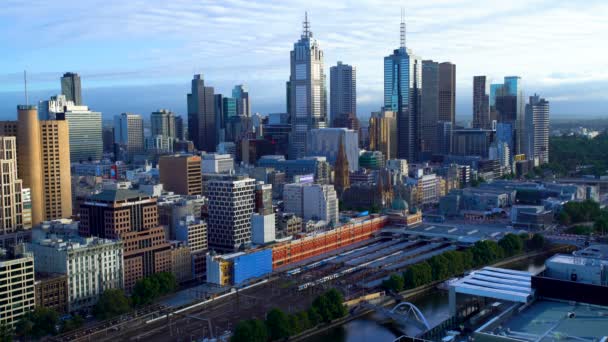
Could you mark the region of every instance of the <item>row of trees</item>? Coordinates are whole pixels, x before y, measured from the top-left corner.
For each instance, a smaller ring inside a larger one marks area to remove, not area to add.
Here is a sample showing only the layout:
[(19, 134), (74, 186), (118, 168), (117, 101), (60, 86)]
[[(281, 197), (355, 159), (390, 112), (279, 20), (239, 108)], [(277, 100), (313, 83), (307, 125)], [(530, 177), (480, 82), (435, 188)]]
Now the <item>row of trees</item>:
[(568, 231), (571, 233), (578, 234), (589, 234), (593, 232), (603, 235), (608, 234), (608, 210), (602, 210), (597, 202), (591, 200), (587, 200), (582, 202), (573, 202), (573, 201), (566, 203), (558, 215), (558, 221), (564, 225), (587, 222), (593, 222), (593, 228), (585, 229), (574, 227)]
[(427, 260), (408, 267), (406, 271), (401, 274), (394, 274), (388, 279), (383, 282), (382, 286), (387, 289), (397, 292), (407, 289), (411, 289), (428, 284), (434, 281), (441, 281), (460, 274), (467, 270), (487, 265), (495, 262), (501, 259), (519, 254), (525, 250), (535, 250), (542, 249), (545, 245), (545, 241), (543, 236), (539, 234), (535, 234), (531, 237), (527, 234), (516, 235), (514, 234), (508, 234), (497, 242), (488, 240), (483, 241), (479, 241), (472, 247), (462, 251), (450, 251), (434, 256)]
[(558, 174), (562, 174), (566, 175), (577, 171), (577, 168), (583, 165), (588, 166), (585, 172), (591, 174), (600, 175), (604, 175), (608, 169), (608, 136), (605, 132), (592, 139), (588, 139), (584, 137), (569, 136), (557, 137), (552, 137), (549, 141), (549, 154), (550, 158), (549, 163), (542, 167), (551, 170)]
[(277, 308), (275, 308), (268, 312), (264, 321), (257, 319), (250, 319), (239, 322), (231, 339), (232, 342), (261, 342), (283, 340), (291, 336), (296, 335), (306, 330), (316, 327), (318, 324), (331, 322), (332, 320), (343, 317), (348, 313), (343, 303), (344, 299), (341, 293), (334, 288), (315, 298), (310, 309), (293, 314), (288, 314)]
[(177, 282), (175, 277), (172, 273), (166, 272), (160, 272), (140, 280), (135, 284), (131, 298), (128, 298), (122, 290), (118, 289), (111, 289), (104, 292), (93, 309), (95, 317), (102, 320), (111, 318), (131, 311), (133, 307), (138, 307), (153, 303), (157, 299), (162, 296), (174, 292), (177, 288)]
[(15, 325), (15, 329), (5, 326), (0, 327), (0, 342), (12, 341), (12, 336), (15, 334), (20, 337), (26, 339), (32, 338), (37, 339), (44, 336), (67, 332), (81, 327), (84, 323), (84, 319), (80, 315), (75, 315), (68, 319), (60, 320), (58, 312), (52, 309), (39, 307), (23, 316)]

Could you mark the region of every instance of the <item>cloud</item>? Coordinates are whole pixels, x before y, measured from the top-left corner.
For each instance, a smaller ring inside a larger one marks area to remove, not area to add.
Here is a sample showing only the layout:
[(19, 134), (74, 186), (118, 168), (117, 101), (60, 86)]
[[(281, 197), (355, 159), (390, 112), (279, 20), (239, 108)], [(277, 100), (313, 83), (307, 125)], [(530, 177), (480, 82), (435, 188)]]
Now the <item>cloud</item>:
[[(0, 20), (0, 44), (3, 48), (3, 67), (0, 73), (0, 90), (16, 91), (21, 88), (21, 70), (29, 69), (32, 89), (58, 88), (58, 78), (63, 71), (73, 70), (82, 74), (84, 87), (120, 86), (188, 83), (193, 73), (202, 72), (208, 82), (223, 92), (230, 90), (230, 84), (249, 83), (254, 98), (268, 104), (273, 98), (279, 109), (284, 101), (284, 84), (289, 72), (289, 51), (300, 36), (304, 10), (308, 10), (313, 32), (325, 53), (326, 72), (338, 59), (356, 66), (360, 104), (380, 106), (382, 101), (383, 58), (399, 45), (400, 4), (390, 0), (346, 1), (295, 0), (291, 1), (265, 0), (172, 0), (84, 0), (80, 1), (4, 0)], [(483, 6), (472, 0), (436, 0), (405, 4), (409, 47), (422, 58), (454, 62), (457, 66), (458, 94), (460, 103), (468, 104), (473, 75), (485, 74), (498, 81), (509, 74), (522, 75), (527, 92), (548, 92), (571, 85), (581, 86), (608, 80), (608, 46), (602, 43), (608, 30), (608, 1), (586, 1), (584, 6), (570, 1), (531, 0), (485, 1)], [(605, 98), (606, 87), (580, 95)], [(573, 100), (573, 95), (555, 95), (555, 99)], [(463, 114), (470, 112), (470, 105), (461, 105)]]

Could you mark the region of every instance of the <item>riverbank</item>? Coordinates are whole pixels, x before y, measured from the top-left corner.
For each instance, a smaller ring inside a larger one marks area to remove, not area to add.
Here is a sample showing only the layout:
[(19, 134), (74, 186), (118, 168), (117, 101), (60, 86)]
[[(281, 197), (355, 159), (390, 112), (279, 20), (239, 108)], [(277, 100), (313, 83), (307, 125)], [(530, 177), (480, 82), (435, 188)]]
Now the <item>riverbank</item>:
[[(316, 329), (312, 329), (290, 339), (290, 341), (307, 341), (311, 342), (317, 336), (328, 335), (333, 330), (338, 329), (352, 322), (363, 319), (373, 313), (373, 310), (365, 310), (356, 313), (325, 326)], [(572, 251), (573, 246), (563, 245), (556, 245), (544, 250), (526, 253), (508, 258), (504, 259), (488, 266), (497, 267), (505, 267), (512, 266), (527, 260), (536, 260), (550, 256), (557, 253), (567, 253)], [(412, 289), (403, 291), (398, 294), (404, 299), (411, 302), (416, 298), (423, 297), (437, 290), (437, 286), (444, 282), (444, 280), (434, 282)], [(387, 297), (387, 300), (381, 303), (381, 305), (388, 306), (395, 305), (397, 300)], [(327, 336), (329, 342), (332, 336)]]

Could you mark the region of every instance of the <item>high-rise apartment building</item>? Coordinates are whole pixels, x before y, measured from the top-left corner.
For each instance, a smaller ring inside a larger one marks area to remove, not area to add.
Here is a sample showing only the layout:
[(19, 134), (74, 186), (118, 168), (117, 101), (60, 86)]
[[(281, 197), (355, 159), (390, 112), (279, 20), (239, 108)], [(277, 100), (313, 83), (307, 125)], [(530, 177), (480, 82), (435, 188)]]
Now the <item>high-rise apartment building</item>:
[(356, 118), (357, 111), (356, 100), (356, 69), (352, 66), (338, 61), (337, 65), (330, 68), (330, 118), (333, 127), (346, 127), (339, 124), (345, 120), (339, 120), (345, 117), (353, 116)]
[(397, 150), (397, 157), (413, 161), (418, 159), (420, 148), (419, 134), (420, 114), (420, 106), (419, 101), (422, 82), (422, 63), (419, 57), (413, 54), (411, 50), (406, 48), (406, 40), (405, 22), (401, 22), (401, 43), (400, 48), (394, 50), (393, 54), (384, 58), (384, 109), (396, 112), (397, 122), (398, 143)]
[(529, 102), (526, 106), (525, 113), (525, 131), (523, 143), (525, 147), (525, 153), (528, 159), (531, 160), (538, 159), (538, 164), (544, 164), (549, 162), (549, 102), (536, 94), (529, 98)]
[(143, 120), (141, 116), (137, 114), (127, 113), (123, 113), (114, 117), (114, 137), (115, 143), (128, 157), (130, 159), (135, 155), (143, 152), (145, 144), (144, 137), (144, 129)]
[(215, 99), (214, 94), (214, 88), (206, 86), (202, 75), (196, 74), (191, 83), (191, 93), (187, 95), (188, 115), (188, 131), (189, 139), (192, 140), (195, 146), (199, 150), (209, 152), (215, 152), (218, 141), (218, 133), (216, 125)]
[(161, 156), (159, 159), (159, 171), (160, 181), (166, 190), (171, 191), (183, 195), (202, 195), (202, 183), (201, 160), (200, 156), (190, 155), (171, 155), (169, 156)]
[(70, 160), (73, 162), (81, 162), (91, 160), (101, 160), (103, 155), (102, 118), (102, 113), (89, 110), (89, 107), (84, 105), (77, 105), (72, 101), (67, 99), (66, 95), (51, 96), (50, 100), (40, 102), (39, 107), (39, 118), (42, 120), (63, 120), (68, 121), (70, 146)]
[[(18, 179), (17, 166), (16, 137), (0, 136), (0, 187), (3, 189), (0, 204), (0, 235), (5, 235), (14, 233), (15, 231), (24, 229), (23, 214), (23, 201), (22, 190), (23, 186), (22, 181)], [(3, 244), (0, 244), (1, 249)]]
[(384, 110), (380, 112), (373, 112), (369, 120), (369, 148), (373, 151), (381, 151), (387, 160), (397, 158), (397, 130), (396, 117), (394, 112)]
[(439, 103), (438, 108), (438, 117), (439, 121), (455, 123), (456, 76), (456, 66), (449, 62), (441, 62), (438, 67), (439, 76), (438, 87), (438, 99)]
[(236, 85), (232, 91), (232, 97), (235, 101), (236, 105), (236, 112), (238, 116), (251, 117), (251, 109), (248, 86), (244, 85)]
[(489, 86), (486, 76), (474, 76), (473, 81), (473, 116), (472, 127), (474, 128), (491, 129), (489, 96), (488, 92)]
[(67, 121), (59, 120), (39, 120), (37, 106), (18, 106), (18, 120), (0, 122), (0, 134), (7, 136), (16, 136), (18, 175), (22, 180), (23, 188), (30, 188), (31, 204), (32, 225), (36, 225), (43, 221), (72, 216), (72, 211), (69, 129)]
[(294, 48), (290, 53), (290, 79), (288, 85), (291, 122), (290, 148), (289, 159), (299, 159), (307, 154), (307, 134), (312, 129), (323, 128), (327, 127), (327, 98), (325, 82), (326, 77), (324, 73), (323, 63), (324, 55), (318, 43), (310, 30), (310, 25), (306, 15), (304, 23), (304, 28), (300, 40), (294, 44)]
[(124, 286), (129, 292), (138, 280), (159, 272), (171, 272), (171, 251), (170, 244), (166, 241), (164, 229), (159, 226), (157, 199), (137, 191), (119, 189), (121, 190), (105, 190), (86, 199), (80, 207), (80, 214), (81, 218), (79, 231), (82, 236), (95, 236), (108, 239), (117, 239), (122, 241), (124, 248)]
[(206, 185), (206, 194), (209, 199), (208, 206), (208, 236), (209, 248), (221, 251), (234, 251), (239, 249), (243, 245), (247, 245), (251, 243), (251, 217), (254, 211), (254, 198), (255, 180), (251, 178), (229, 176), (209, 180)]
[(13, 257), (9, 257), (4, 250), (0, 250), (0, 326), (7, 326), (12, 327), (25, 315), (35, 308), (34, 265), (34, 258), (31, 254), (27, 254)]
[(158, 135), (162, 136), (166, 138), (176, 138), (176, 117), (174, 113), (168, 110), (164, 109), (160, 109), (155, 112), (152, 112), (150, 117), (151, 125), (151, 135), (154, 136)]
[(62, 94), (65, 95), (67, 100), (72, 102), (78, 106), (82, 105), (81, 82), (80, 76), (76, 73), (70, 72), (66, 72), (61, 78), (61, 86)]

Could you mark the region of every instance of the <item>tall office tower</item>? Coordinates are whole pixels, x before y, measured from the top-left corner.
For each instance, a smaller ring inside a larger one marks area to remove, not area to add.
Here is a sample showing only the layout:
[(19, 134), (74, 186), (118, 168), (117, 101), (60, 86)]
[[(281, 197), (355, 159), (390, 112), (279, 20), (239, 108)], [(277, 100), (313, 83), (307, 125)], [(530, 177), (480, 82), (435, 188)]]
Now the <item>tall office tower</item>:
[(175, 138), (178, 140), (186, 140), (186, 134), (185, 136), (186, 131), (186, 127), (184, 127), (184, 121), (182, 116), (180, 115), (176, 115), (175, 118)]
[(138, 280), (155, 273), (171, 271), (171, 250), (170, 245), (165, 239), (165, 232), (158, 222), (158, 212), (157, 199), (137, 191), (119, 189), (121, 190), (105, 190), (101, 193), (90, 196), (80, 207), (80, 214), (81, 218), (79, 232), (83, 237), (95, 236), (108, 239), (118, 239), (122, 241), (124, 246), (124, 281), (125, 287), (129, 292)]
[(272, 184), (266, 184), (263, 182), (257, 182), (255, 189), (255, 212), (262, 215), (266, 215), (274, 213), (273, 212), (272, 195)]
[(191, 85), (191, 93), (187, 95), (188, 115), (188, 129), (189, 139), (192, 140), (195, 146), (199, 150), (209, 152), (215, 152), (218, 139), (217, 134), (214, 92), (214, 88), (205, 86), (204, 80), (202, 75), (198, 74), (194, 76)]
[(226, 124), (224, 114), (224, 98), (222, 94), (214, 94), (214, 103), (215, 119), (216, 129), (218, 133), (217, 139), (218, 144), (224, 142), (225, 142), (225, 134)]
[(45, 220), (52, 220), (71, 216), (72, 210), (69, 130), (67, 121), (61, 120), (39, 120), (37, 106), (18, 106), (18, 120), (0, 122), (0, 135), (11, 136), (16, 136), (17, 146), (17, 155), (18, 175), (22, 180), (24, 188), (29, 188), (31, 192), (32, 218), (32, 225), (36, 225)]
[(0, 299), (0, 326), (5, 326), (12, 327), (24, 316), (35, 309), (34, 262), (34, 258), (31, 254), (27, 254), (13, 257), (0, 253), (0, 285)]
[(101, 160), (103, 156), (102, 117), (102, 113), (89, 110), (89, 107), (84, 105), (76, 105), (64, 95), (51, 96), (50, 100), (40, 102), (39, 111), (39, 118), (42, 120), (64, 120), (68, 121), (70, 146), (70, 160), (74, 162), (78, 162), (90, 160)]
[(350, 65), (338, 61), (337, 65), (330, 68), (330, 118), (333, 127), (345, 127), (337, 125), (340, 123), (342, 117), (347, 117), (352, 115), (356, 117), (356, 68)]
[(103, 152), (105, 153), (109, 153), (114, 151), (114, 130), (113, 126), (103, 126), (102, 129), (102, 134)]
[(397, 121), (398, 142), (397, 147), (397, 156), (402, 159), (413, 161), (417, 160), (420, 148), (419, 133), (419, 100), (422, 81), (422, 63), (419, 57), (413, 54), (411, 50), (406, 48), (406, 30), (405, 23), (402, 19), (401, 26), (401, 43), (399, 49), (394, 50), (393, 54), (384, 58), (384, 106), (386, 110), (390, 110), (396, 113)]
[(437, 123), (439, 120), (439, 82), (440, 77), (439, 70), (439, 63), (429, 60), (422, 60), (422, 82), (420, 126), (420, 143), (421, 159), (428, 160), (434, 152), (438, 150), (436, 133), (437, 129)]
[(391, 111), (383, 111), (381, 112), (373, 112), (369, 121), (369, 132), (370, 150), (382, 152), (386, 160), (397, 158), (397, 129), (395, 113)]
[(474, 76), (473, 83), (473, 116), (472, 127), (474, 128), (491, 129), (490, 108), (488, 90), (488, 85), (486, 76)]
[(202, 184), (201, 161), (201, 157), (194, 155), (173, 155), (171, 156), (161, 156), (159, 159), (159, 178), (165, 189), (183, 195), (202, 195)]
[(338, 157), (340, 141), (345, 149), (350, 171), (356, 171), (359, 167), (359, 156), (358, 133), (352, 130), (344, 128), (323, 128), (321, 129), (313, 129), (308, 134), (308, 142), (307, 146), (308, 152), (308, 156), (322, 156), (326, 157), (328, 162), (334, 165)]
[(334, 170), (334, 186), (338, 196), (341, 196), (344, 191), (350, 187), (349, 168), (348, 159), (345, 151), (344, 144), (341, 138), (339, 142), (338, 155), (335, 163)]
[(492, 85), (491, 89), (490, 100), (491, 104), (494, 103), (497, 114), (497, 121), (500, 123), (510, 124), (512, 126), (513, 134), (512, 142), (509, 145), (510, 150), (516, 152), (513, 154), (519, 154), (523, 152), (522, 142), (524, 130), (524, 105), (523, 92), (521, 84), (521, 78), (517, 76), (504, 77), (504, 84), (500, 85)]
[(222, 178), (212, 179), (207, 182), (206, 189), (206, 193), (209, 199), (208, 206), (208, 237), (210, 249), (214, 249), (220, 251), (233, 251), (238, 250), (241, 246), (250, 244), (251, 240), (251, 219), (254, 209), (254, 199), (255, 179), (243, 177), (226, 176)]
[(339, 224), (339, 211), (337, 193), (332, 185), (326, 185), (310, 183), (293, 183), (285, 185), (283, 195), (285, 208), (284, 212), (293, 213), (306, 221), (311, 220), (322, 220), (326, 222), (330, 225), (335, 225)]
[(529, 102), (526, 106), (525, 114), (526, 118), (524, 141), (524, 146), (526, 146), (526, 154), (529, 160), (538, 159), (539, 165), (548, 163), (549, 159), (549, 102), (536, 94), (529, 98)]
[(314, 38), (306, 15), (304, 23), (304, 30), (299, 41), (294, 44), (294, 49), (290, 52), (291, 66), (291, 71), (288, 89), (290, 90), (290, 106), (289, 111), (291, 118), (292, 131), (290, 137), (290, 159), (299, 159), (307, 154), (307, 134), (312, 129), (327, 127), (327, 99), (325, 83), (325, 77), (323, 66), (323, 52)]
[(143, 120), (140, 115), (129, 113), (123, 113), (114, 117), (114, 138), (115, 142), (123, 151), (127, 153), (129, 160), (135, 155), (144, 151), (144, 133)]
[(236, 85), (232, 91), (232, 97), (236, 102), (236, 110), (238, 116), (242, 116), (251, 117), (251, 108), (248, 87), (245, 85)]
[(67, 100), (72, 102), (78, 106), (82, 105), (81, 85), (81, 81), (80, 77), (77, 73), (67, 72), (61, 78), (61, 84), (62, 94), (65, 95)]
[(166, 138), (176, 138), (175, 120), (176, 122), (174, 113), (168, 110), (164, 109), (160, 109), (155, 112), (151, 113), (150, 119), (151, 121), (151, 135), (153, 136), (160, 135)]
[(455, 115), (456, 71), (456, 65), (449, 62), (443, 62), (439, 64), (439, 82), (438, 89), (439, 107), (438, 111), (439, 115), (439, 121), (455, 123)]
[[(2, 194), (3, 199), (0, 203), (0, 235), (4, 235), (11, 234), (16, 231), (24, 229), (23, 218), (23, 210), (22, 181), (18, 179), (17, 166), (17, 162), (16, 137), (0, 136), (0, 188), (3, 189)], [(0, 249), (2, 246), (2, 238), (0, 238)]]
[(437, 129), (436, 133), (437, 137), (437, 154), (443, 155), (447, 155), (451, 153), (452, 137), (452, 132), (454, 125), (450, 122), (445, 122), (439, 121), (436, 127)]

